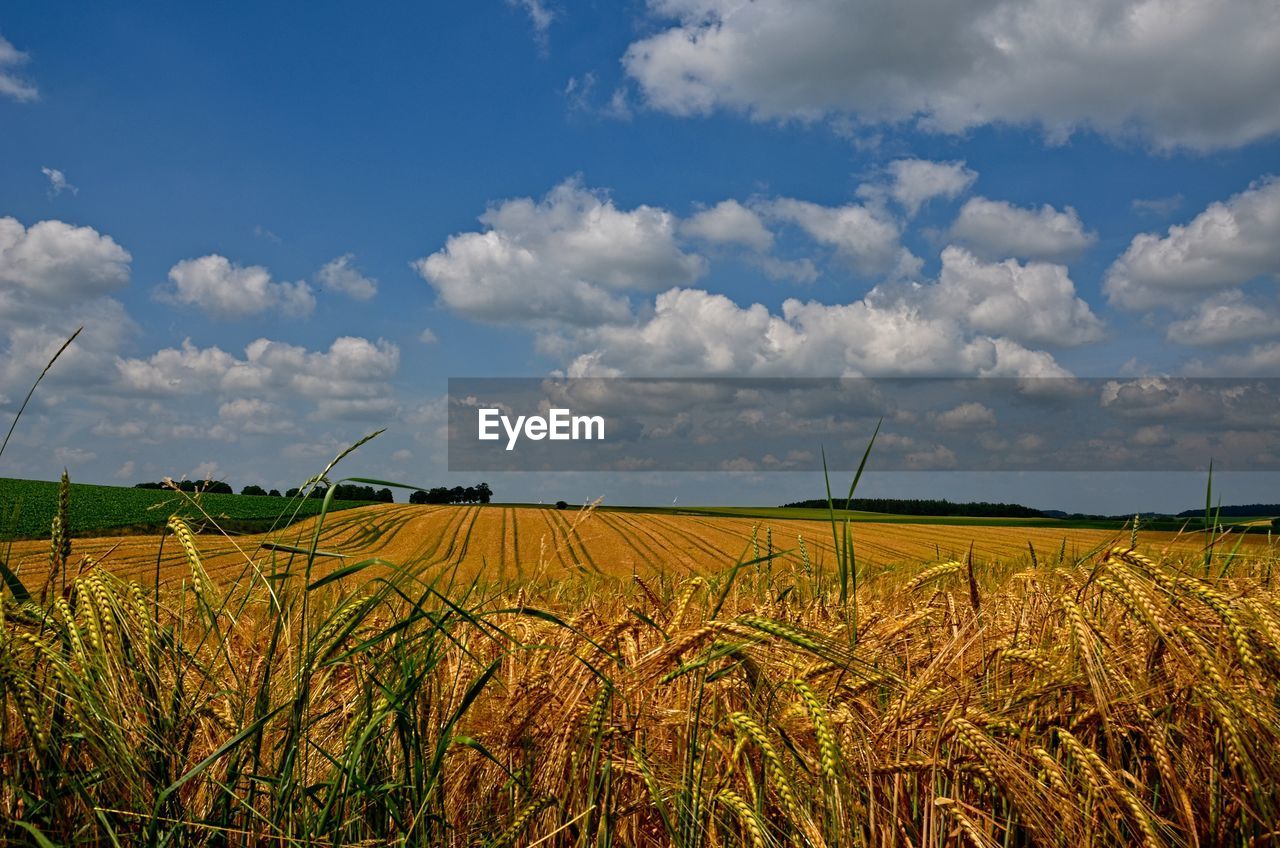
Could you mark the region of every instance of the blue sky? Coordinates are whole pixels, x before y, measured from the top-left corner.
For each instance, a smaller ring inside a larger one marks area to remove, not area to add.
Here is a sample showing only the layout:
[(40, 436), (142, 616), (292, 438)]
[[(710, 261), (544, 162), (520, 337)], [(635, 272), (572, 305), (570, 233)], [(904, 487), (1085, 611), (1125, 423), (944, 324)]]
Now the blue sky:
[[(225, 4), (204, 8), (157, 4), (5, 3), (0, 18), (0, 411), (10, 415), (59, 339), (84, 322), (83, 339), (42, 388), (0, 463), (0, 475), (110, 482), (214, 474), (236, 484), (294, 485), (363, 432), (388, 428), (347, 470), (429, 484), (445, 480), (442, 395), (448, 376), (625, 375), (880, 375), (1043, 376), (1280, 375), (1280, 141), (1280, 21), (1271, 2), (955, 2), (654, 0), (624, 4), (494, 0), (469, 4)], [(1196, 476), (885, 475), (871, 478), (872, 493), (1010, 499), (1069, 509), (1183, 508), (1203, 490)], [(501, 499), (604, 496), (608, 502), (771, 502), (814, 494), (813, 475), (647, 475), (507, 476), (493, 483)], [(1276, 500), (1271, 475), (1238, 475), (1227, 482), (1232, 500)]]

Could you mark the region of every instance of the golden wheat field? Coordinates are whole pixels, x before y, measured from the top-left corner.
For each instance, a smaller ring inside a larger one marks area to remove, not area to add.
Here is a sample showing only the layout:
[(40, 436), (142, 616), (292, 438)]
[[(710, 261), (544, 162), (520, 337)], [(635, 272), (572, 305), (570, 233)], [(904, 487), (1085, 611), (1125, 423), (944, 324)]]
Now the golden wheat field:
[[(321, 571), (352, 560), (378, 558), (408, 569), (446, 568), (468, 577), (482, 574), (493, 579), (549, 577), (584, 571), (616, 576), (647, 574), (699, 575), (717, 571), (740, 558), (803, 548), (819, 563), (833, 556), (831, 525), (825, 521), (677, 515), (596, 510), (558, 510), (534, 507), (378, 505), (331, 514), (323, 521), (319, 549), (343, 556), (321, 558)], [(1118, 539), (1115, 531), (1034, 527), (858, 522), (851, 529), (858, 561), (866, 565), (924, 562), (966, 556), (971, 545), (979, 561), (1003, 560), (1030, 552), (1082, 554)], [(157, 535), (73, 540), (74, 557), (89, 556), (117, 575), (133, 578), (188, 576), (187, 564), (181, 548)], [(310, 518), (281, 532), (231, 537), (208, 533), (200, 538), (209, 575), (228, 578), (240, 572), (249, 560), (271, 559), (273, 553), (262, 544), (310, 545), (316, 522)], [(1143, 533), (1144, 547), (1155, 552), (1192, 551), (1204, 543), (1201, 534)], [(43, 542), (15, 542), (11, 560), (24, 572), (47, 568), (49, 546)], [(1243, 548), (1266, 543), (1262, 535), (1245, 536)]]

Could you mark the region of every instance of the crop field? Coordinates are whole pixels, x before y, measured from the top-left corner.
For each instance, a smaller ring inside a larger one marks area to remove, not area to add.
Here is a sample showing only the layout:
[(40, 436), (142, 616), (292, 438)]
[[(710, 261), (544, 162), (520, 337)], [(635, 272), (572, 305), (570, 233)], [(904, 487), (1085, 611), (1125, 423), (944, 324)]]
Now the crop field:
[(829, 523), (499, 507), (372, 506), (326, 516), (314, 555), (281, 548), (310, 538), (314, 518), (268, 549), (261, 537), (194, 534), (183, 518), (170, 519), (162, 552), (157, 539), (71, 540), (55, 528), (51, 540), (0, 548), (0, 842), (37, 845), (338, 846), (829, 846), (833, 848), (1044, 846), (1248, 846), (1273, 844), (1280, 821), (1280, 595), (1277, 550), (1267, 542), (1158, 534), (924, 524), (853, 524), (853, 550)]
[[(325, 554), (316, 565), (321, 573), (372, 557), (414, 571), (448, 570), (463, 576), (494, 580), (553, 577), (582, 572), (616, 576), (665, 574), (682, 576), (714, 573), (736, 560), (777, 553), (790, 559), (808, 558), (817, 565), (830, 564), (834, 555), (830, 521), (688, 515), (604, 510), (557, 510), (543, 507), (378, 505), (355, 508), (325, 517), (317, 546)], [(1039, 526), (909, 523), (863, 521), (849, 525), (856, 560), (867, 567), (918, 567), (920, 563), (967, 557), (971, 545), (978, 562), (1005, 560), (1036, 552), (1041, 556), (1080, 556), (1127, 535), (1112, 531)], [(117, 575), (140, 580), (190, 577), (183, 549), (159, 535), (73, 540), (73, 562), (86, 555)], [(227, 537), (201, 536), (205, 570), (217, 579), (233, 579), (252, 561), (263, 571), (290, 554), (270, 545), (306, 548), (312, 541), (316, 522), (312, 518), (275, 533)], [(1168, 550), (1193, 551), (1204, 543), (1203, 534), (1143, 533), (1144, 547), (1156, 555)], [(13, 544), (10, 557), (15, 569), (32, 574), (47, 568), (48, 543), (20, 542)], [(1267, 544), (1264, 535), (1242, 536), (1242, 550)]]
[[(198, 518), (200, 513), (190, 505), (190, 497), (173, 491), (129, 488), (72, 483), (68, 523), (74, 535), (83, 536), (121, 528), (162, 529), (169, 516), (175, 512)], [(46, 538), (58, 506), (59, 483), (0, 478), (0, 538)], [(320, 511), (320, 501), (209, 493), (201, 495), (201, 503), (209, 515), (225, 522), (271, 523), (285, 515), (312, 516)], [(359, 501), (333, 501), (329, 509), (336, 511), (366, 504)]]

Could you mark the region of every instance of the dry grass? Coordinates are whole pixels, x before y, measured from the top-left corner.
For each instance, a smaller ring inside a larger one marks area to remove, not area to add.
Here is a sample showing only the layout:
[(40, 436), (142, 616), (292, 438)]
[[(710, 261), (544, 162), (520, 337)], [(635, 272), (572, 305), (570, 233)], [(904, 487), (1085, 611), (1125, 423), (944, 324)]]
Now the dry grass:
[[(436, 510), (437, 535), (412, 544), (467, 551), (432, 569), (346, 561), (346, 576), (279, 552), (212, 568), (202, 539), (168, 541), (187, 571), (155, 593), (93, 562), (74, 564), (23, 599), (6, 589), (1, 654), (0, 836), (82, 844), (283, 845), (751, 845), (908, 846), (1265, 845), (1277, 838), (1276, 782), (1280, 780), (1280, 599), (1269, 549), (1210, 563), (1193, 550), (1152, 559), (1125, 545), (1076, 559), (1059, 547), (973, 566), (959, 561), (858, 567), (856, 603), (840, 604), (815, 531), (804, 551), (765, 551), (744, 565), (714, 571), (704, 550), (702, 577), (658, 569), (624, 577), (585, 564), (591, 518), (536, 549), (518, 532), (531, 558), (501, 576), (492, 560), (484, 582), (463, 577), (482, 522), (502, 511)], [(693, 531), (644, 533), (627, 517), (633, 544), (685, 550), (742, 542), (728, 529), (722, 544)]]

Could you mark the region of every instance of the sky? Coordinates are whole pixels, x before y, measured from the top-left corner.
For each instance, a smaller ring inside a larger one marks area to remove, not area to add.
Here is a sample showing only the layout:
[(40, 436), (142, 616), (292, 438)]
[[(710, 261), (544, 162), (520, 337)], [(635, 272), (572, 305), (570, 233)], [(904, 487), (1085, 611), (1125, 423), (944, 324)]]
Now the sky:
[[(1280, 8), (1271, 0), (755, 0), (653, 0), (623, 3), (482, 0), (465, 4), (82, 4), (12, 0), (0, 6), (0, 424), (9, 422), (47, 359), (78, 325), (86, 328), (35, 394), (0, 462), (0, 476), (121, 484), (180, 476), (286, 488), (301, 482), (365, 433), (386, 430), (344, 463), (345, 473), (426, 485), (476, 482), (446, 469), (445, 394), (448, 377), (639, 376), (1280, 377)], [(1188, 508), (1203, 500), (1204, 474), (877, 473), (872, 460), (867, 495), (1007, 500), (1085, 512)], [(495, 474), (497, 499), (622, 503), (773, 503), (821, 495), (821, 473), (645, 473)], [(1215, 482), (1229, 502), (1278, 501), (1276, 475), (1239, 473)]]

